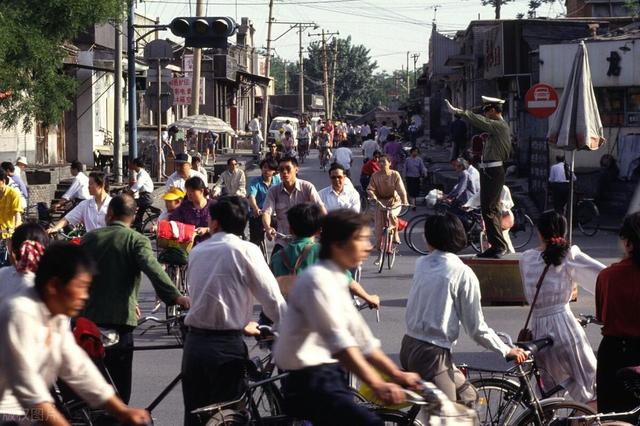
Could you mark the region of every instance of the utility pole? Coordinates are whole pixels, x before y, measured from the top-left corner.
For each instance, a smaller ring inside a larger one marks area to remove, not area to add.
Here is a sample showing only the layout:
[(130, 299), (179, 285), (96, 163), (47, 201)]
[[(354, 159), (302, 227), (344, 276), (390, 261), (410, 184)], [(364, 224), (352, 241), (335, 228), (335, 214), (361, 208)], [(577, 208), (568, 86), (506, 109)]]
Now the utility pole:
[(329, 113), (329, 117), (333, 119), (333, 111), (335, 96), (335, 83), (337, 71), (337, 66), (338, 44), (338, 39), (335, 39), (335, 41), (333, 53), (332, 70), (330, 98), (330, 102), (329, 104), (330, 108)]
[(335, 35), (339, 35), (339, 32), (331, 33), (327, 32), (323, 29), (321, 33), (311, 34), (308, 35), (312, 36), (321, 36), (322, 50), (322, 59), (323, 81), (323, 93), (325, 105), (325, 119), (330, 118), (330, 111), (329, 86), (328, 67), (327, 48), (327, 37)]
[(136, 45), (136, 35), (134, 26), (135, 10), (135, 0), (129, 0), (127, 22), (127, 58), (128, 64), (127, 75), (128, 97), (127, 101), (128, 105), (128, 132), (129, 154), (129, 163), (137, 156), (137, 104), (135, 63)]
[(406, 58), (406, 84), (407, 96), (411, 95), (410, 94), (410, 81), (409, 62), (410, 53), (411, 52), (407, 51)]
[[(200, 88), (201, 62), (202, 53), (201, 48), (194, 48), (193, 53), (193, 62), (192, 85), (190, 115), (198, 115), (200, 102), (199, 96)], [(204, 0), (197, 0), (196, 9), (196, 17), (204, 16)]]
[[(114, 24), (115, 43), (114, 44), (114, 89), (115, 93), (114, 106), (114, 127), (113, 150), (115, 175), (116, 183), (122, 183), (122, 176), (123, 172), (122, 163), (121, 142), (122, 128), (122, 114), (121, 112), (122, 98), (122, 26), (121, 21)], [(129, 161), (134, 160), (131, 157)], [(135, 88), (135, 79), (134, 86)]]
[[(271, 53), (271, 43), (273, 16), (273, 0), (269, 0), (269, 13), (268, 18), (267, 41), (267, 47), (265, 67), (266, 71), (266, 77), (270, 79)], [(268, 138), (268, 121), (269, 99), (269, 92), (271, 83), (270, 81), (265, 89), (263, 107), (263, 124), (262, 122), (263, 130), (263, 149), (266, 149), (266, 146)]]
[(415, 53), (412, 55), (414, 67), (414, 85), (417, 86), (417, 62), (420, 55), (419, 53)]
[(289, 90), (288, 89), (288, 72), (287, 61), (285, 60), (283, 60), (284, 68), (284, 94), (287, 95), (288, 95)]
[(303, 25), (298, 23), (299, 41), (299, 94), (299, 106), (300, 118), (301, 120), (305, 112), (304, 103), (304, 75), (303, 52), (302, 41)]

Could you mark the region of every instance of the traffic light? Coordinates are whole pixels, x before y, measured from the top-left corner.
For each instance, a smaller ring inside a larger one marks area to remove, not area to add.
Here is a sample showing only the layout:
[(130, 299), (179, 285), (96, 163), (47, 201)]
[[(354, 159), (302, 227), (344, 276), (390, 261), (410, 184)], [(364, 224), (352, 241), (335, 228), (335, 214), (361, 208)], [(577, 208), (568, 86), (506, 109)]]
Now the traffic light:
[(206, 48), (227, 48), (227, 38), (235, 34), (237, 27), (236, 23), (231, 17), (178, 17), (173, 19), (169, 26), (172, 33), (177, 36), (185, 38), (185, 46), (189, 47)]

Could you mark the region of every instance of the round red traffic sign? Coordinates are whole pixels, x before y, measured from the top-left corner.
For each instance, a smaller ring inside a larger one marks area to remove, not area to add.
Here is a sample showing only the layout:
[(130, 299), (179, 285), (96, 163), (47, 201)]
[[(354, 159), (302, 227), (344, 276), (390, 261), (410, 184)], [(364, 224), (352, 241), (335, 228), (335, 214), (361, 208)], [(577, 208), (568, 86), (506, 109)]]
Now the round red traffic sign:
[(525, 96), (525, 107), (527, 111), (535, 117), (540, 118), (544, 118), (548, 117), (557, 109), (558, 103), (558, 95), (555, 89), (550, 85), (542, 83), (538, 83), (531, 87), (527, 92)]

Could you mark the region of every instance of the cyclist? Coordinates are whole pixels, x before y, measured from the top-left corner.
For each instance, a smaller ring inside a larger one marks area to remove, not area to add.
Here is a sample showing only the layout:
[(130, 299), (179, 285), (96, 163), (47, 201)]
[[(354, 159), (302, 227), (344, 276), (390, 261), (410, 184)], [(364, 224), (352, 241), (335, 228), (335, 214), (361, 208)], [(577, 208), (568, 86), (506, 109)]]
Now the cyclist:
[(269, 146), (269, 150), (265, 155), (265, 160), (268, 160), (275, 161), (277, 165), (279, 161), (282, 156), (282, 155), (277, 149), (277, 144), (273, 141)]
[(363, 191), (366, 191), (369, 185), (372, 175), (380, 170), (379, 160), (382, 154), (380, 151), (376, 150), (373, 153), (371, 158), (362, 165), (360, 176), (360, 183)]
[[(543, 381), (546, 389), (553, 387), (552, 383), (560, 384), (566, 389), (573, 400), (586, 403), (595, 399), (596, 365), (596, 358), (583, 329), (571, 311), (569, 304), (578, 283), (586, 288), (593, 288), (598, 274), (606, 266), (581, 251), (577, 246), (571, 246), (566, 239), (567, 223), (565, 218), (559, 213), (553, 210), (542, 213), (537, 223), (541, 248), (527, 250), (520, 256), (519, 265), (525, 295), (530, 305), (538, 292), (538, 298), (532, 313), (530, 327), (535, 338), (552, 337), (554, 344), (536, 356), (536, 360), (543, 373)], [(548, 265), (547, 270), (538, 290), (538, 281)]]
[(33, 287), (34, 283), (34, 273), (36, 272), (38, 262), (45, 248), (48, 246), (50, 239), (43, 228), (39, 225), (35, 223), (25, 223), (16, 228), (7, 245), (9, 258), (11, 265), (0, 269), (0, 300), (5, 300), (9, 297), (21, 291), (25, 288)]
[(299, 150), (298, 154), (301, 159), (308, 153), (309, 147), (310, 134), (309, 129), (306, 121), (302, 121), (302, 122), (298, 130), (297, 137), (299, 146)]
[(254, 323), (250, 323), (254, 304), (254, 296), (261, 304), (266, 314), (278, 324), (285, 307), (285, 302), (259, 248), (255, 245), (241, 239), (247, 223), (248, 210), (247, 201), (237, 196), (221, 197), (209, 210), (209, 226), (213, 237), (194, 248), (190, 254), (187, 278), (193, 306), (185, 318), (185, 324), (189, 327), (183, 353), (182, 367), (183, 383), (182, 387), (185, 409), (185, 425), (201, 425), (190, 413), (193, 409), (217, 402), (228, 401), (239, 397), (243, 389), (248, 355), (242, 334), (259, 335)]
[(237, 196), (246, 197), (246, 179), (244, 171), (238, 167), (237, 159), (232, 157), (227, 160), (227, 170), (222, 173), (214, 186), (213, 195), (215, 197), (222, 195)]
[(173, 187), (163, 195), (162, 198), (165, 202), (166, 211), (162, 212), (157, 220), (168, 220), (171, 213), (178, 208), (181, 203), (186, 195), (184, 192), (177, 188)]
[(459, 207), (466, 203), (471, 198), (480, 191), (480, 188), (475, 185), (467, 169), (470, 164), (462, 158), (459, 158), (452, 162), (452, 163), (458, 176), (457, 182), (453, 189), (447, 195), (447, 201), (455, 207)]
[(206, 182), (206, 178), (200, 173), (192, 169), (191, 160), (192, 160), (190, 155), (186, 153), (181, 153), (176, 155), (174, 160), (176, 171), (170, 175), (165, 184), (165, 190), (168, 191), (171, 187), (175, 187), (183, 191), (185, 190), (185, 184), (186, 180), (192, 177), (199, 177), (204, 182)]
[(337, 163), (333, 163), (329, 171), (329, 175), (331, 180), (331, 185), (319, 191), (319, 195), (327, 210), (330, 211), (345, 208), (351, 209), (356, 212), (360, 212), (360, 195), (352, 184), (348, 185), (345, 184), (348, 179), (348, 177), (343, 166)]
[(208, 218), (208, 214), (210, 207), (216, 202), (208, 197), (208, 190), (204, 183), (198, 176), (188, 179), (185, 184), (186, 192), (186, 200), (182, 201), (178, 207), (169, 215), (169, 220), (192, 225), (196, 227), (195, 231), (196, 235), (195, 242), (196, 244), (204, 240), (209, 237)]
[(50, 390), (58, 376), (92, 407), (102, 407), (120, 422), (133, 425), (145, 425), (150, 423), (149, 413), (144, 410), (127, 407), (110, 386), (87, 355), (76, 343), (69, 325), (70, 317), (75, 317), (83, 307), (92, 281), (93, 264), (84, 249), (69, 243), (60, 243), (46, 249), (38, 265), (34, 288), (25, 291), (5, 301), (0, 309), (0, 408), (0, 423), (12, 425), (25, 424), (69, 425), (68, 421), (55, 406)]
[(396, 138), (395, 134), (392, 133), (387, 136), (387, 141), (384, 145), (383, 152), (390, 158), (391, 162), (391, 169), (400, 171), (400, 165), (404, 156), (404, 151), (401, 143)]
[(92, 197), (81, 202), (69, 212), (58, 222), (47, 230), (48, 234), (53, 234), (68, 225), (74, 226), (79, 224), (83, 224), (87, 232), (105, 226), (105, 217), (111, 198), (108, 192), (108, 182), (104, 173), (100, 172), (91, 172), (89, 175), (89, 192)]
[(27, 204), (28, 193), (27, 188), (20, 175), (15, 173), (15, 167), (12, 162), (6, 161), (8, 162), (1, 162), (0, 166), (6, 173), (9, 178), (9, 186), (10, 186), (19, 191), (21, 200), (21, 207), (26, 210)]
[(291, 131), (287, 130), (286, 129), (284, 136), (283, 140), (282, 138), (283, 152), (285, 157), (290, 156), (294, 156), (295, 152), (296, 142)]
[(135, 203), (132, 197), (125, 193), (114, 198), (110, 203), (107, 214), (107, 226), (88, 233), (83, 237), (81, 244), (83, 251), (92, 257), (96, 263), (97, 274), (93, 278), (83, 315), (102, 327), (116, 330), (119, 334), (119, 343), (106, 349), (105, 364), (122, 399), (128, 403), (131, 393), (131, 386), (133, 351), (133, 331), (137, 324), (137, 297), (141, 281), (141, 272), (148, 277), (157, 295), (168, 305), (177, 304), (188, 310), (190, 304), (189, 299), (181, 295), (154, 255), (149, 239), (130, 228), (135, 215)]
[(9, 178), (4, 169), (0, 168), (0, 237), (4, 239), (9, 238), (14, 229), (22, 223), (22, 219), (21, 215), (24, 210), (21, 205), (20, 195), (19, 191), (9, 186)]
[[(393, 207), (390, 217), (390, 225), (396, 228), (398, 223), (397, 218), (401, 208), (400, 204), (408, 204), (407, 195), (401, 176), (397, 171), (391, 169), (391, 163), (389, 157), (383, 154), (380, 158), (379, 163), (381, 170), (372, 175), (367, 191), (368, 197), (380, 203), (376, 205), (375, 222), (375, 232), (376, 248), (381, 251), (382, 239), (382, 233), (386, 218), (386, 211), (383, 207)], [(399, 244), (400, 242), (400, 237), (398, 232), (394, 232), (394, 241)]]
[(134, 227), (140, 228), (145, 211), (153, 204), (153, 197), (154, 185), (151, 177), (145, 168), (143, 159), (139, 157), (134, 159), (129, 166), (129, 170), (135, 173), (135, 178), (133, 178), (133, 173), (131, 173), (132, 179), (130, 183), (131, 192), (135, 195), (137, 194), (136, 205), (137, 203), (137, 210), (134, 222)]
[(202, 160), (199, 154), (192, 156), (192, 169), (198, 172), (204, 176), (204, 181), (206, 185), (208, 182), (208, 173), (206, 169), (202, 164)]
[[(271, 269), (277, 278), (293, 274), (297, 275), (307, 267), (319, 262), (320, 245), (315, 237), (319, 234), (322, 218), (321, 208), (316, 204), (310, 203), (303, 203), (295, 206), (287, 211), (287, 218), (290, 225), (290, 231), (293, 239), (286, 248), (276, 253), (271, 259)], [(359, 283), (353, 280), (353, 275), (347, 270), (347, 275), (350, 281), (349, 288), (351, 293), (361, 298), (372, 308), (378, 308), (380, 304), (380, 296), (368, 294)], [(288, 289), (283, 289), (281, 284), (284, 296), (288, 293)], [(291, 270), (297, 264), (298, 268)]]
[(362, 147), (363, 156), (364, 156), (363, 164), (366, 163), (373, 158), (375, 152), (378, 151), (382, 151), (379, 147), (377, 142), (373, 139), (368, 139), (363, 142)]
[(417, 387), (420, 379), (416, 374), (403, 372), (381, 351), (380, 344), (357, 311), (347, 290), (349, 283), (346, 273), (348, 269), (355, 267), (368, 256), (371, 249), (368, 218), (349, 210), (338, 210), (328, 214), (323, 220), (321, 237), (320, 262), (305, 269), (298, 278), (289, 298), (289, 305), (280, 327), (280, 336), (275, 345), (273, 355), (278, 367), (287, 370), (290, 374), (283, 380), (282, 387), (285, 398), (285, 412), (295, 417), (309, 420), (316, 426), (341, 424), (358, 425), (382, 425), (381, 419), (374, 413), (355, 401), (349, 389), (344, 368), (350, 370), (373, 389), (377, 397), (389, 404), (402, 403), (405, 395), (397, 384), (385, 381), (377, 371), (386, 374), (392, 381), (404, 386)]
[[(70, 169), (70, 173), (74, 178), (72, 184), (62, 196), (62, 200), (71, 201), (75, 204), (81, 201), (90, 199), (91, 195), (89, 191), (89, 178), (83, 171), (84, 165), (80, 162), (78, 160), (71, 162)], [(51, 208), (55, 207), (53, 204)]]
[[(297, 160), (293, 157), (286, 157), (280, 160), (279, 167), (280, 176), (282, 181), (281, 183), (270, 188), (264, 206), (262, 217), (264, 228), (268, 239), (271, 240), (274, 238), (276, 231), (271, 225), (272, 216), (274, 212), (278, 219), (278, 225), (280, 232), (286, 235), (289, 231), (288, 221), (286, 219), (286, 211), (293, 206), (305, 202), (311, 202), (318, 203), (321, 207), (322, 211), (326, 213), (326, 210), (319, 196), (315, 187), (312, 183), (297, 178), (298, 169), (299, 171)], [(275, 253), (286, 245), (285, 241), (279, 237), (276, 237), (273, 253)]]
[(433, 215), (428, 217), (425, 223), (424, 233), (430, 254), (418, 259), (408, 300), (406, 315), (407, 332), (402, 341), (400, 360), (403, 368), (417, 373), (426, 380), (435, 383), (451, 400), (473, 405), (478, 394), (452, 362), (451, 348), (458, 338), (461, 323), (474, 342), (504, 356), (512, 356), (520, 363), (526, 360), (526, 352), (519, 348), (509, 348), (484, 321), (481, 304), (480, 286), (477, 278), (469, 266), (465, 265), (455, 253), (465, 248), (467, 244), (465, 231), (459, 219), (449, 212), (444, 215)]
[(253, 178), (250, 182), (248, 188), (248, 200), (251, 207), (251, 215), (249, 218), (250, 241), (258, 245), (264, 240), (265, 236), (264, 228), (262, 222), (262, 211), (269, 189), (273, 186), (281, 183), (280, 177), (277, 174), (278, 164), (271, 160), (264, 159), (260, 163), (261, 175)]
[(319, 154), (320, 162), (320, 167), (321, 169), (326, 162), (331, 156), (332, 139), (327, 127), (323, 126), (321, 129), (321, 132), (318, 137)]

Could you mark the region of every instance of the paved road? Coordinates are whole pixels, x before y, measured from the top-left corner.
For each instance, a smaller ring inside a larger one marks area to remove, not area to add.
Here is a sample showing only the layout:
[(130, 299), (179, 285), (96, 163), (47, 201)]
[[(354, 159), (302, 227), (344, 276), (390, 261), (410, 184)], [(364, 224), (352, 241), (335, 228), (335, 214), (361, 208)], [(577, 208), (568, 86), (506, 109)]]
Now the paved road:
[[(369, 292), (379, 294), (382, 300), (381, 321), (377, 323), (374, 314), (366, 310), (363, 314), (373, 331), (382, 341), (384, 350), (396, 359), (405, 329), (404, 320), (407, 298), (417, 255), (403, 246), (392, 271), (384, 270), (380, 275), (373, 269), (373, 258), (364, 265), (362, 283)], [(179, 372), (181, 359), (181, 350), (135, 352), (134, 359), (134, 378), (132, 404), (146, 407)], [(576, 235), (575, 242), (586, 252), (609, 264), (619, 258), (621, 252), (617, 242), (617, 236), (611, 233), (601, 232), (590, 238)], [(474, 365), (495, 368), (502, 368), (508, 366), (499, 356), (478, 346), (463, 334), (454, 350), (456, 360)], [(487, 307), (483, 309), (487, 322), (495, 329), (516, 335), (525, 320), (527, 307)], [(153, 412), (157, 425), (173, 426), (181, 424), (183, 413), (181, 390), (179, 384)], [(314, 150), (310, 159), (301, 168), (300, 177), (314, 183), (318, 189), (330, 184), (327, 174), (319, 169), (316, 152)], [(571, 305), (574, 313), (594, 313), (593, 297), (589, 289), (581, 288), (579, 301)], [(157, 327), (135, 341), (140, 344), (173, 343), (161, 330)], [(140, 295), (143, 312), (149, 312), (154, 299), (153, 291), (146, 281)], [(594, 348), (599, 344), (599, 330), (593, 326), (586, 331)], [(360, 170), (361, 157), (356, 157), (354, 170)], [(354, 182), (358, 182), (357, 171), (354, 176)], [(259, 171), (255, 170), (249, 174), (254, 175)], [(530, 248), (536, 244), (532, 240)], [(251, 349), (252, 343), (248, 342)]]

